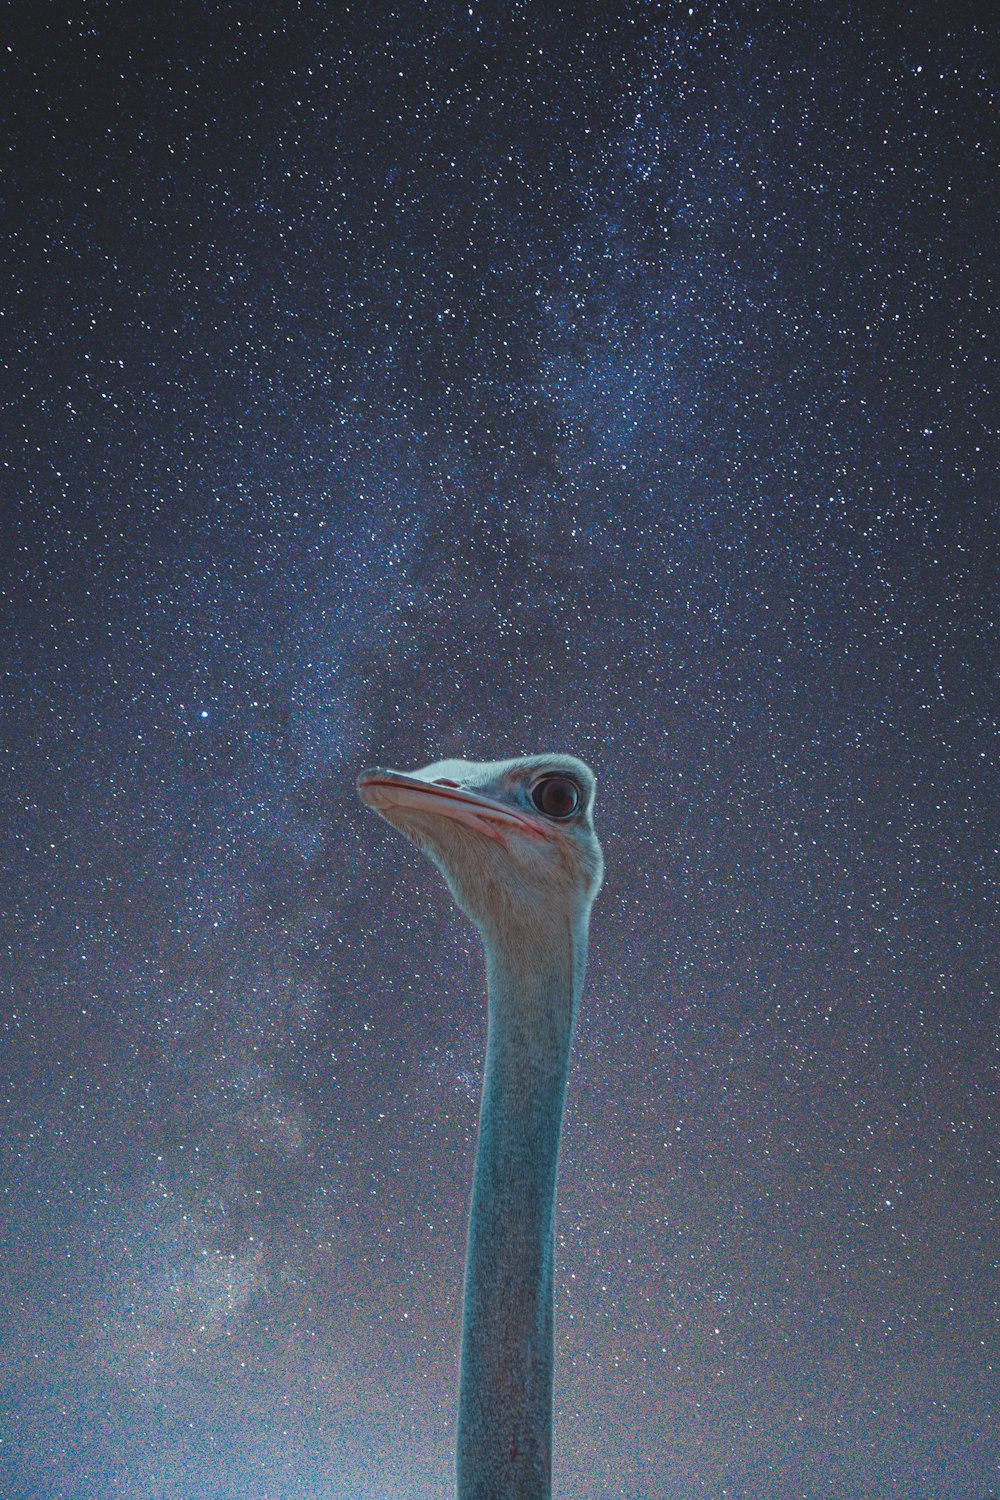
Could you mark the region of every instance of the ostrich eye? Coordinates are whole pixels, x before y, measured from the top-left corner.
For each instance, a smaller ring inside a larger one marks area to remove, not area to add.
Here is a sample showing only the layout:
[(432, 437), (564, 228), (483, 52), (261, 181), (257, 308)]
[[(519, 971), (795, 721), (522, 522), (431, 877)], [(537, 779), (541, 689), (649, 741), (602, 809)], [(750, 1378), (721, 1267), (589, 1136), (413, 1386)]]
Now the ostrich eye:
[(580, 802), (580, 791), (576, 783), (567, 777), (558, 774), (538, 782), (531, 794), (534, 805), (542, 812), (552, 818), (566, 818), (576, 810)]

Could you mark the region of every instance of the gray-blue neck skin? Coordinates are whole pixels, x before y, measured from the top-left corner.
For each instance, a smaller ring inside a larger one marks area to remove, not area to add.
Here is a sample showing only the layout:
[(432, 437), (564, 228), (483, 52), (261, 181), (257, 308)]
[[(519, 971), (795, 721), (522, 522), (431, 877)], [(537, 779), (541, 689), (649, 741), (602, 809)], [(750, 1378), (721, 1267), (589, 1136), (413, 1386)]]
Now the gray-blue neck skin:
[(551, 927), (537, 935), (522, 932), (515, 941), (484, 934), (489, 998), (488, 1037), (469, 1230), (460, 1376), (457, 1469), (457, 1500), (551, 1500), (554, 1222), (559, 1145), (574, 1024), (586, 965), (588, 914), (554, 941)]

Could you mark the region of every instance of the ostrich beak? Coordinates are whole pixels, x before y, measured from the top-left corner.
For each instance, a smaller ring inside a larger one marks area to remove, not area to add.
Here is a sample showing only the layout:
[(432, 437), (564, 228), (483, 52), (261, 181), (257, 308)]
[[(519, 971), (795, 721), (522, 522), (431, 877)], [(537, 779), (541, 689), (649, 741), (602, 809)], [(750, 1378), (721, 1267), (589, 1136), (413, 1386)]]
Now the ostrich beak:
[(534, 839), (548, 839), (547, 830), (541, 822), (502, 803), (460, 787), (433, 782), (376, 766), (363, 772), (358, 777), (359, 796), (365, 804), (386, 815), (393, 811), (409, 809), (433, 816), (447, 817), (493, 839), (504, 842), (504, 833), (516, 832)]

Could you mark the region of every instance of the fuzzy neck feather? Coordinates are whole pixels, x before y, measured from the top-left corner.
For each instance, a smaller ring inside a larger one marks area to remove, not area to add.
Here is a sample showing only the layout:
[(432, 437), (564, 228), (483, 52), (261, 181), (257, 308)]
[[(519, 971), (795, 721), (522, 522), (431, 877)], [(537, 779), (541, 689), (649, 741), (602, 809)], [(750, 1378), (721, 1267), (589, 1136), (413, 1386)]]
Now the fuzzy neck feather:
[(484, 934), (489, 996), (489, 1027), (468, 1242), (459, 1401), (458, 1500), (548, 1500), (551, 1494), (554, 1219), (558, 1155), (573, 1030), (586, 961), (587, 923), (585, 918), (554, 933), (550, 923), (536, 932)]

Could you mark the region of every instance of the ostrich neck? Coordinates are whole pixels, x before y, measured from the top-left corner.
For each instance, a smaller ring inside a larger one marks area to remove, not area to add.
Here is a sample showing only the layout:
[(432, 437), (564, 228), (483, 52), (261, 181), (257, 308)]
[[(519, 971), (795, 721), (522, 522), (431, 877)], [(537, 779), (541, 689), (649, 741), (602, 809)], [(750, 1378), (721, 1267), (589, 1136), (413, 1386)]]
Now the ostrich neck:
[(458, 1500), (548, 1500), (551, 1494), (554, 1215), (559, 1145), (574, 1022), (586, 957), (586, 924), (559, 933), (519, 934), (516, 942), (485, 938), (489, 1000), (489, 1028), (469, 1231), (459, 1397)]

